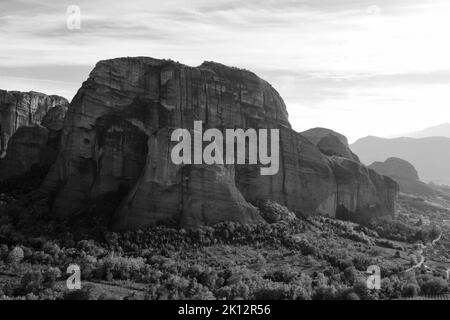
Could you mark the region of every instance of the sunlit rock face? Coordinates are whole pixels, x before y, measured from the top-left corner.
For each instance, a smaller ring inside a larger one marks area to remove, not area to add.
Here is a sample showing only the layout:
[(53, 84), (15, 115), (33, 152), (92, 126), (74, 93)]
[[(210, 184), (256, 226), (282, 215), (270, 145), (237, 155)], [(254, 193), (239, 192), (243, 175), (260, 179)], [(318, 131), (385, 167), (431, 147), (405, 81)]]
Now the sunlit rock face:
[[(207, 61), (198, 67), (190, 67), (168, 60), (139, 57), (107, 60), (98, 63), (71, 103), (64, 122), (59, 155), (40, 191), (56, 194), (52, 209), (58, 215), (71, 215), (81, 211), (86, 202), (109, 199), (115, 203), (111, 212), (111, 227), (118, 230), (141, 228), (167, 219), (184, 226), (209, 225), (225, 220), (245, 223), (264, 222), (258, 211), (252, 204), (261, 199), (270, 199), (286, 206), (297, 214), (322, 214), (334, 216), (340, 199), (347, 203), (339, 194), (339, 183), (335, 176), (333, 160), (313, 143), (290, 128), (285, 104), (275, 89), (251, 72)], [(202, 121), (204, 129), (249, 128), (280, 129), (280, 167), (277, 175), (265, 176), (260, 174), (259, 165), (175, 165), (170, 159), (171, 149), (177, 143), (171, 141), (171, 133), (177, 128), (185, 128), (192, 132), (194, 121)], [(384, 214), (392, 214), (393, 200), (387, 200), (384, 195), (369, 197), (363, 193), (356, 201), (358, 207), (377, 205)], [(367, 187), (377, 194), (383, 187), (383, 178), (368, 174), (366, 184), (380, 183), (380, 189)], [(357, 160), (353, 159), (356, 171), (364, 168)], [(387, 186), (383, 193), (389, 193)]]
[(360, 163), (353, 160), (341, 157), (331, 156), (331, 161), (337, 184), (337, 205), (343, 207), (350, 212), (366, 216), (379, 216), (395, 213), (395, 202), (399, 189), (398, 184), (393, 180), (386, 176), (381, 176), (371, 169), (369, 169)]
[(5, 156), (10, 137), (22, 126), (37, 124), (41, 124), (41, 121), (49, 110), (58, 105), (67, 107), (68, 101), (62, 97), (54, 95), (48, 95), (41, 93), (31, 91), (31, 92), (8, 91), (0, 90), (0, 136), (1, 140), (0, 149), (1, 158)]

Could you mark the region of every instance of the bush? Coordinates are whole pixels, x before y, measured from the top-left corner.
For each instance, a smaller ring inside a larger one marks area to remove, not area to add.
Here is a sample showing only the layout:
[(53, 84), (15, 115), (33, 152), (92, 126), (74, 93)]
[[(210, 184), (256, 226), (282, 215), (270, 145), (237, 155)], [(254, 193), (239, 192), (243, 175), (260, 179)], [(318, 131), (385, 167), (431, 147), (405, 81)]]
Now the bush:
[(242, 283), (238, 283), (233, 285), (227, 286), (225, 286), (217, 290), (215, 295), (220, 299), (234, 300), (237, 299), (248, 299), (249, 293), (249, 288), (246, 284)]
[(6, 260), (8, 256), (9, 250), (8, 246), (4, 244), (3, 243), (0, 247), (0, 259), (2, 260)]
[(60, 253), (61, 250), (58, 245), (49, 241), (47, 242), (45, 242), (42, 246), (42, 250), (43, 252), (52, 256), (54, 256)]
[(291, 221), (296, 219), (296, 215), (292, 212), (286, 207), (275, 202), (270, 200), (262, 201), (256, 204), (259, 207), (261, 215), (268, 223), (275, 223), (281, 221)]
[(289, 283), (299, 274), (288, 267), (284, 267), (271, 272), (265, 275), (264, 278), (271, 280), (274, 282), (280, 282)]
[(22, 278), (19, 286), (17, 292), (18, 295), (26, 295), (30, 293), (32, 293), (37, 294), (42, 288), (44, 279), (42, 273), (37, 271), (33, 271), (31, 272), (27, 272)]
[(59, 279), (61, 276), (61, 272), (59, 268), (50, 268), (44, 272), (44, 276), (43, 285), (44, 287), (50, 289), (54, 289), (57, 279)]
[(366, 282), (362, 280), (358, 281), (356, 281), (353, 286), (353, 291), (363, 300), (369, 299), (369, 290), (368, 290)]
[(145, 268), (145, 260), (141, 257), (137, 258), (116, 256), (109, 256), (100, 260), (99, 264), (101, 268), (103, 268), (106, 274), (110, 273), (115, 279), (120, 279), (127, 280), (132, 278), (136, 278), (142, 276), (141, 273)]
[(348, 294), (344, 296), (345, 300), (360, 300), (360, 297), (354, 292), (349, 292)]
[(314, 292), (312, 299), (315, 300), (332, 300), (336, 298), (336, 295), (337, 291), (334, 286), (327, 286), (321, 285), (315, 289)]
[(448, 291), (448, 285), (447, 281), (441, 278), (435, 277), (433, 277), (433, 278), (426, 281), (421, 285), (421, 290), (422, 294), (429, 295), (437, 295), (442, 294)]
[(92, 240), (83, 240), (78, 243), (79, 250), (80, 249), (84, 251), (89, 255), (96, 257), (97, 257), (101, 256), (105, 254), (105, 250), (99, 246), (95, 244), (96, 243)]
[(402, 296), (405, 297), (415, 297), (419, 294), (420, 290), (420, 287), (415, 283), (408, 283), (404, 285), (402, 289)]
[(356, 279), (357, 273), (355, 267), (347, 267), (344, 271), (344, 276), (346, 281), (347, 281), (351, 284), (353, 284)]
[(292, 299), (293, 293), (290, 286), (286, 284), (274, 283), (268, 282), (254, 291), (253, 295), (256, 300), (279, 300)]
[(20, 263), (24, 258), (24, 253), (23, 249), (17, 246), (16, 246), (9, 252), (8, 257), (7, 259), (8, 263)]
[(79, 290), (73, 290), (65, 292), (64, 296), (64, 300), (116, 300), (119, 298), (107, 292), (100, 288), (93, 285), (85, 285)]

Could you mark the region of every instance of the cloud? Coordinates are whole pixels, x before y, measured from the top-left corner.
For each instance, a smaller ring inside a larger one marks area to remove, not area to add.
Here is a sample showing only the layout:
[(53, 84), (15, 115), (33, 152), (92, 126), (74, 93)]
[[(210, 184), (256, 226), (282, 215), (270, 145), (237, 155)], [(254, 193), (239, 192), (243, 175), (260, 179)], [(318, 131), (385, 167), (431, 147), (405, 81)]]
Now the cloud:
[[(5, 0), (0, 3), (1, 48), (0, 53), (0, 87), (19, 85), (18, 79), (33, 86), (34, 90), (47, 91), (45, 85), (57, 90), (57, 82), (61, 81), (61, 89), (71, 98), (97, 61), (120, 56), (151, 56), (159, 58), (169, 58), (194, 66), (205, 60), (211, 60), (251, 70), (267, 80), (278, 90), (286, 102), (294, 128), (305, 128), (322, 124), (340, 130), (351, 138), (367, 134), (380, 134), (380, 124), (366, 119), (367, 111), (396, 109), (403, 112), (404, 122), (383, 126), (385, 131), (409, 131), (421, 121), (432, 122), (432, 118), (423, 116), (424, 103), (430, 108), (425, 97), (434, 104), (431, 108), (439, 117), (435, 121), (449, 121), (445, 112), (450, 100), (444, 88), (449, 83), (450, 47), (448, 40), (450, 4), (445, 0), (428, 1), (424, 0), (393, 1), (389, 0), (230, 0), (193, 0), (188, 2), (180, 0), (155, 1), (128, 0), (125, 7), (122, 1), (106, 1), (74, 0), (81, 7), (82, 29), (70, 31), (66, 28), (67, 8), (68, 3), (55, 0), (43, 1), (19, 1)], [(375, 118), (382, 121), (376, 113)]]

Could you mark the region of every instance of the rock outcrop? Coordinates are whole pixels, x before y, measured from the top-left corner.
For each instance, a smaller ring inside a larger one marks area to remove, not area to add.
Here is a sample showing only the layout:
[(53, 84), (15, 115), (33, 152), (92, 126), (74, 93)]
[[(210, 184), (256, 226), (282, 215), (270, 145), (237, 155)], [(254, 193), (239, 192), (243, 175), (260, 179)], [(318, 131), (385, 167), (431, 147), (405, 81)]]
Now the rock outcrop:
[[(98, 63), (71, 103), (65, 119), (59, 156), (41, 187), (41, 192), (57, 194), (52, 209), (58, 215), (71, 215), (81, 212), (87, 201), (105, 200), (105, 194), (121, 201), (111, 216), (113, 229), (130, 229), (141, 228), (162, 220), (172, 220), (185, 226), (216, 223), (225, 220), (247, 223), (263, 221), (256, 207), (250, 204), (262, 199), (278, 202), (299, 215), (322, 214), (334, 216), (340, 200), (355, 211), (377, 207), (377, 214), (393, 214), (396, 184), (366, 168), (353, 158), (349, 164), (332, 159), (333, 154), (320, 149), (307, 138), (291, 129), (285, 104), (275, 89), (251, 72), (209, 62), (197, 67), (190, 67), (171, 61), (139, 57), (107, 60)], [(259, 128), (280, 130), (280, 170), (273, 176), (260, 175), (259, 165), (176, 165), (171, 161), (170, 152), (175, 143), (170, 138), (174, 129), (187, 128), (192, 134), (194, 121), (202, 121), (204, 129), (211, 128)], [(341, 192), (353, 197), (351, 202)], [(338, 164), (343, 173), (336, 174)]]
[(329, 156), (337, 156), (347, 158), (359, 162), (359, 158), (351, 151), (346, 137), (332, 130), (324, 128), (314, 128), (300, 133), (318, 147), (321, 152)]
[(24, 92), (0, 90), (0, 158), (5, 156), (7, 146), (9, 140), (14, 133), (22, 126), (37, 124), (41, 124), (41, 121), (50, 109), (58, 105), (66, 107), (68, 106), (68, 101), (62, 97), (54, 95), (46, 95), (42, 93), (34, 92)]
[(367, 168), (359, 162), (346, 158), (333, 156), (331, 159), (333, 170), (336, 179), (337, 187), (337, 205), (340, 209), (345, 208), (345, 210), (358, 215), (366, 217), (371, 216), (379, 216), (386, 215), (386, 212), (395, 213), (395, 201), (399, 188), (397, 183), (389, 177), (377, 174), (375, 171)]
[(374, 170), (381, 175), (389, 176), (399, 184), (401, 192), (421, 196), (432, 196), (438, 193), (434, 190), (428, 185), (421, 181), (420, 182), (419, 176), (417, 171), (413, 165), (407, 161), (399, 158), (392, 157), (383, 162), (375, 162), (368, 167)]
[(395, 212), (395, 199), (398, 192), (398, 186), (391, 178), (384, 176), (380, 176), (372, 170), (365, 167), (351, 150), (346, 137), (332, 130), (324, 128), (314, 128), (300, 133), (310, 140), (322, 153), (328, 157), (333, 171), (337, 186), (336, 199), (337, 208), (341, 210), (343, 209), (357, 215), (370, 216), (383, 215), (387, 212)]
[(5, 158), (0, 160), (0, 179), (5, 179), (23, 174), (30, 169), (32, 165), (41, 163), (41, 159), (45, 156), (45, 148), (48, 138), (49, 131), (45, 127), (38, 125), (33, 125), (29, 126), (20, 126), (14, 134), (13, 134), (8, 143), (8, 151)]
[(8, 141), (8, 145), (6, 155), (0, 161), (0, 180), (7, 179), (14, 176), (18, 176), (28, 171), (34, 164), (44, 168), (50, 167), (55, 161), (59, 151), (60, 140), (63, 124), (64, 117), (68, 107), (64, 105), (57, 105), (49, 110), (40, 120), (40, 124), (23, 125), (17, 128)]

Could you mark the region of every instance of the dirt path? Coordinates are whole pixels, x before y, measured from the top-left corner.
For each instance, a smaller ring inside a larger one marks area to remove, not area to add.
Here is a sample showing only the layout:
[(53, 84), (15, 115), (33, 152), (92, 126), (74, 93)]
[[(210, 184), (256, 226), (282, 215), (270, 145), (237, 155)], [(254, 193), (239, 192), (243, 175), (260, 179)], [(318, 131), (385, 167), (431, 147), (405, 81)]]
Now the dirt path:
[[(409, 272), (417, 268), (419, 268), (424, 264), (425, 260), (425, 258), (423, 254), (424, 249), (425, 249), (428, 247), (424, 245), (421, 245), (421, 249), (417, 251), (420, 257), (420, 262), (417, 263), (417, 264), (406, 270), (406, 272)], [(430, 247), (434, 246), (441, 238), (442, 236), (442, 231), (439, 236), (435, 239), (433, 240), (429, 246)], [(450, 269), (447, 269), (447, 275), (448, 273)]]

